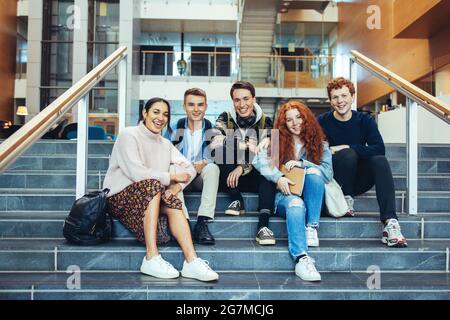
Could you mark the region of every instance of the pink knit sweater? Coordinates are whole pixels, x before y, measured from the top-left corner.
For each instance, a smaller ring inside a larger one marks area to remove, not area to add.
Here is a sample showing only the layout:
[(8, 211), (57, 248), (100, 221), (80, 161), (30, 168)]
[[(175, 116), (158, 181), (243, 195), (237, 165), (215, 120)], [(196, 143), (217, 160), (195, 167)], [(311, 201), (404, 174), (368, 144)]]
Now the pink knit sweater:
[(170, 141), (164, 138), (160, 134), (156, 134), (147, 129), (142, 122), (138, 126), (125, 128), (119, 135), (113, 149), (109, 167), (104, 180), (103, 187), (110, 189), (108, 197), (120, 192), (128, 186), (136, 182), (147, 179), (158, 179), (162, 185), (168, 186), (170, 183), (169, 165), (174, 164), (177, 173), (186, 172), (192, 176), (189, 182), (181, 185), (183, 189), (195, 178), (196, 172), (192, 164), (172, 145)]

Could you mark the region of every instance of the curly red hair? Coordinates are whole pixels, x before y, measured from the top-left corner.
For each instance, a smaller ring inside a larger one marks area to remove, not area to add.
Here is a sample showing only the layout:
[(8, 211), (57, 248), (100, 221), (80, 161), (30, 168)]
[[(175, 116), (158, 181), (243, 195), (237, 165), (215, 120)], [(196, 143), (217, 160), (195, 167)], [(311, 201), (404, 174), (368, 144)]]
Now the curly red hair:
[(274, 128), (279, 130), (279, 143), (278, 162), (280, 166), (291, 160), (295, 160), (294, 151), (294, 140), (291, 133), (286, 126), (286, 112), (294, 108), (298, 110), (303, 121), (301, 126), (300, 137), (306, 151), (306, 159), (318, 165), (319, 165), (322, 158), (323, 150), (323, 141), (325, 141), (325, 136), (321, 127), (311, 110), (304, 104), (295, 100), (291, 100), (281, 106), (279, 110), (275, 121)]

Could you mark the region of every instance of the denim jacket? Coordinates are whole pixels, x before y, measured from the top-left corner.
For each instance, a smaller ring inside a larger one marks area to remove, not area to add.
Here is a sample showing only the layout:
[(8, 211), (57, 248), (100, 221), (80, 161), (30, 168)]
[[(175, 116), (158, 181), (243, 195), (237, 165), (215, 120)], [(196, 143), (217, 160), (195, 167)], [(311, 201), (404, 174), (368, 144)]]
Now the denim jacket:
[[(303, 149), (300, 158), (303, 162), (303, 167), (307, 168), (314, 168), (318, 169), (325, 183), (327, 183), (331, 181), (333, 177), (332, 156), (328, 143), (324, 141), (323, 144), (324, 148), (322, 158), (320, 164), (318, 165), (306, 159), (305, 158), (305, 149)], [(282, 172), (271, 164), (266, 150), (259, 153), (254, 159), (252, 163), (255, 169), (259, 171), (265, 178), (275, 183), (283, 176)]]

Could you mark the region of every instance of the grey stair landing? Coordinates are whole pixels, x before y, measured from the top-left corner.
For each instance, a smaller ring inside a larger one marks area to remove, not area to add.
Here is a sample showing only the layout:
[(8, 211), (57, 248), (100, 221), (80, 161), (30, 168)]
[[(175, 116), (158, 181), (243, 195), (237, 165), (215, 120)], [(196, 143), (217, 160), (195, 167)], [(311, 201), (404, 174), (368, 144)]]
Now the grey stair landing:
[[(62, 226), (69, 212), (61, 211), (33, 212), (25, 211), (0, 213), (0, 239), (62, 239)], [(330, 217), (322, 217), (320, 221), (319, 235), (320, 239), (328, 240), (337, 239), (367, 239), (375, 240), (380, 238), (382, 227), (377, 214), (371, 213), (360, 213), (356, 216), (337, 219)], [(415, 217), (404, 215), (399, 216), (403, 233), (407, 239), (424, 240), (443, 239), (448, 238), (448, 231), (450, 227), (450, 215), (429, 215), (423, 214)], [(251, 239), (255, 236), (258, 218), (258, 213), (252, 212), (240, 217), (227, 216), (222, 212), (217, 212), (214, 222), (209, 224), (209, 229), (217, 240), (238, 239)], [(286, 221), (278, 217), (271, 217), (269, 226), (278, 239), (287, 239)], [(134, 239), (133, 234), (129, 231), (118, 221), (113, 219), (113, 237), (117, 239)], [(196, 221), (195, 212), (191, 212), (191, 226), (193, 227)]]
[[(65, 271), (69, 266), (76, 265), (83, 271), (134, 271), (138, 270), (145, 252), (145, 247), (135, 240), (114, 240), (104, 244), (95, 246), (78, 246), (72, 245), (63, 240), (0, 240), (0, 272), (27, 271)], [(320, 248), (310, 248), (309, 253), (315, 259), (318, 270), (332, 272), (365, 272), (371, 265), (377, 265), (384, 272), (395, 271), (404, 272), (408, 271), (421, 272), (446, 272), (448, 265), (448, 249), (450, 245), (450, 240), (439, 241), (435, 240), (408, 240), (408, 248), (388, 248), (378, 240), (321, 240)], [(287, 241), (278, 240), (276, 246), (258, 246), (254, 240), (224, 240), (217, 241), (215, 246), (196, 245), (196, 250), (199, 256), (209, 261), (212, 267), (217, 271), (252, 271), (256, 272), (273, 271), (293, 271), (294, 263), (288, 252)], [(180, 270), (184, 259), (178, 245), (174, 242), (159, 247), (162, 256)]]
[[(225, 216), (224, 212), (231, 199), (224, 193), (218, 193), (216, 219), (208, 226), (217, 240), (214, 246), (195, 246), (199, 256), (209, 261), (212, 267), (220, 273), (220, 281), (208, 284), (188, 279), (161, 280), (139, 274), (139, 266), (145, 253), (145, 247), (134, 239), (133, 235), (115, 220), (113, 241), (102, 245), (86, 247), (70, 245), (62, 236), (62, 225), (74, 200), (76, 149), (76, 141), (40, 141), (34, 145), (0, 177), (0, 299), (177, 299), (188, 300), (243, 299), (280, 300), (297, 299), (450, 299), (450, 145), (420, 145), (418, 166), (419, 178), (419, 216), (405, 215), (406, 153), (404, 145), (386, 145), (386, 153), (393, 172), (396, 186), (396, 203), (402, 230), (408, 240), (408, 248), (388, 248), (380, 242), (382, 226), (379, 220), (378, 205), (373, 189), (355, 199), (356, 217), (336, 219), (322, 216), (319, 232), (320, 248), (310, 248), (310, 254), (316, 261), (316, 265), (322, 276), (321, 283), (308, 283), (295, 276), (293, 260), (289, 257), (285, 219), (271, 217), (270, 226), (277, 238), (276, 246), (263, 247), (256, 244), (255, 237), (258, 216), (256, 194), (244, 193), (247, 214), (237, 217)], [(89, 142), (88, 188), (97, 189), (101, 187), (113, 146), (112, 142)], [(162, 255), (180, 270), (183, 260), (183, 256), (178, 244), (171, 243), (159, 247)], [(69, 276), (66, 272), (71, 264), (81, 267), (81, 290), (69, 290), (65, 284)], [(369, 266), (379, 266), (381, 273), (381, 287), (378, 291), (367, 288), (368, 271)], [(185, 194), (193, 226), (200, 201), (200, 193)]]
[(318, 283), (308, 283), (295, 276), (293, 272), (264, 273), (238, 272), (221, 273), (219, 281), (210, 283), (202, 283), (198, 281), (181, 277), (165, 281), (136, 273), (88, 273), (83, 271), (80, 275), (81, 285), (79, 289), (67, 289), (67, 280), (70, 274), (50, 272), (52, 273), (20, 273), (0, 274), (0, 299), (46, 300), (61, 299), (73, 300), (82, 299), (109, 299), (160, 300), (213, 300), (218, 299), (241, 300), (303, 300), (322, 299), (345, 300), (349, 299), (360, 300), (378, 300), (382, 299), (397, 300), (430, 299), (450, 299), (450, 278), (447, 274), (426, 273), (422, 274), (410, 273), (383, 273), (380, 277), (380, 289), (369, 289), (366, 282), (371, 274), (363, 273), (322, 273), (322, 281)]

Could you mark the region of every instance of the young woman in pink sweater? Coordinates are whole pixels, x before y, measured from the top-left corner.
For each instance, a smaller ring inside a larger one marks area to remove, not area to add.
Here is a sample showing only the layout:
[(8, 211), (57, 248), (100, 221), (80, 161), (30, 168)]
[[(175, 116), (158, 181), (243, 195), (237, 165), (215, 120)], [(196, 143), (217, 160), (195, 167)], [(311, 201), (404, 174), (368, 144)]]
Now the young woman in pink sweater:
[[(146, 253), (140, 269), (142, 273), (159, 278), (175, 278), (179, 276), (179, 272), (168, 262), (163, 259), (159, 253), (157, 246), (157, 232), (160, 215), (166, 215), (171, 233), (180, 246), (185, 258), (181, 276), (206, 281), (218, 280), (218, 274), (209, 267), (208, 262), (197, 257), (192, 240), (188, 222), (182, 211), (182, 203), (176, 196), (195, 176), (196, 171), (189, 161), (166, 139), (161, 136), (161, 132), (170, 120), (170, 105), (166, 100), (159, 98), (153, 98), (147, 102), (141, 113), (138, 126), (125, 128), (119, 135), (113, 149), (110, 164), (104, 182), (104, 188), (109, 188), (108, 203), (111, 214), (135, 234), (138, 240), (146, 244)], [(171, 164), (175, 166), (177, 174), (172, 174), (168, 171)]]

